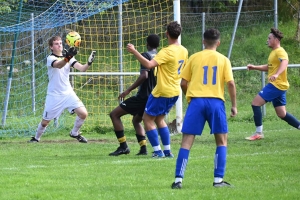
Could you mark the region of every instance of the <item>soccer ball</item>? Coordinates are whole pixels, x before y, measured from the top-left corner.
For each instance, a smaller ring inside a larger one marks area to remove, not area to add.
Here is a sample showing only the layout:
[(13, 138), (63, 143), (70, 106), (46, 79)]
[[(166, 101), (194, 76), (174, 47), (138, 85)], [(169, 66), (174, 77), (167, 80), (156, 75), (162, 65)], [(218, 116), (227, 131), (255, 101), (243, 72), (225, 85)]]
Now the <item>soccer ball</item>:
[(66, 43), (71, 47), (79, 47), (81, 42), (81, 37), (78, 32), (72, 31), (73, 32), (69, 32), (66, 36)]

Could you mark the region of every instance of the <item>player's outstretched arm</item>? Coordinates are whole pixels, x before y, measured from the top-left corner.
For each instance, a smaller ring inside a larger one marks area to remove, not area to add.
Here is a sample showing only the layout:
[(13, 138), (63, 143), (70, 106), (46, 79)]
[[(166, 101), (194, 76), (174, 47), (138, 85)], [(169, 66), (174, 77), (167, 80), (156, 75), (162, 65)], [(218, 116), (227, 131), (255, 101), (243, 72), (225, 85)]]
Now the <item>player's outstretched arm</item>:
[(123, 101), (126, 96), (133, 90), (142, 84), (148, 77), (148, 71), (144, 70), (141, 70), (140, 76), (138, 78), (134, 83), (118, 96), (118, 99), (122, 101)]
[(265, 65), (258, 65), (248, 64), (247, 67), (248, 70), (255, 70), (264, 71), (268, 71), (268, 65), (267, 64)]
[(134, 45), (129, 43), (127, 46), (127, 51), (133, 54), (141, 64), (142, 65), (146, 68), (150, 69), (155, 67), (158, 66), (158, 63), (153, 59), (149, 61), (149, 60), (144, 57), (135, 49)]
[(232, 105), (231, 108), (231, 115), (229, 116), (233, 117), (236, 116), (237, 112), (237, 108), (236, 95), (236, 88), (235, 83), (232, 79), (231, 81), (228, 81), (227, 84), (228, 90), (230, 97)]
[(96, 51), (92, 51), (88, 59), (87, 63), (83, 65), (78, 62), (77, 61), (74, 65), (74, 69), (75, 68), (80, 71), (83, 72), (85, 72), (92, 64), (95, 58)]

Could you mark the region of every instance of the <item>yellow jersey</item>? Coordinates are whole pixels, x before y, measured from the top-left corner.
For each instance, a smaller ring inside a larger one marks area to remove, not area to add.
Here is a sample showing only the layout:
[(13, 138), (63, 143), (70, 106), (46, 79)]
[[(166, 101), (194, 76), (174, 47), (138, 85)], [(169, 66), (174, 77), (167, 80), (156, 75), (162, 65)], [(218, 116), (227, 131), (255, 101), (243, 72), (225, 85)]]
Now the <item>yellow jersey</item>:
[[(281, 47), (279, 47), (271, 52), (268, 58), (268, 78), (276, 73), (279, 67), (282, 60), (288, 60), (288, 55), (286, 51)], [(289, 83), (287, 79), (287, 67), (276, 79), (275, 81), (271, 82), (270, 83), (280, 90), (287, 90), (289, 87)]]
[(217, 98), (221, 99), (225, 102), (224, 93), (224, 84), (230, 81), (234, 80), (232, 70), (231, 64), (228, 58), (216, 51), (206, 49), (192, 55), (189, 59), (186, 65), (183, 69), (181, 73), (181, 78), (185, 79), (188, 83), (187, 91), (186, 96), (187, 101), (190, 102), (191, 98), (196, 97), (202, 97)]
[(180, 93), (180, 80), (181, 82), (180, 73), (181, 69), (183, 68), (188, 59), (188, 52), (186, 48), (181, 45), (172, 44), (160, 50), (157, 55), (153, 59), (158, 63), (157, 72), (157, 83), (155, 87), (152, 92), (153, 97), (164, 97), (168, 98), (178, 96)]

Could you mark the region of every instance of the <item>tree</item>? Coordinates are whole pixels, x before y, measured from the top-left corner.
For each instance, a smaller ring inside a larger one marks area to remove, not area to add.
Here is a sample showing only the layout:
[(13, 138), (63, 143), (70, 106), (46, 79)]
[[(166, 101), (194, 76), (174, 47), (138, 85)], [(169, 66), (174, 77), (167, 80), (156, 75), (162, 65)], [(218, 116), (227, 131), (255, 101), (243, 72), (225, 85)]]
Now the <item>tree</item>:
[(10, 13), (12, 10), (17, 8), (18, 6), (18, 0), (0, 0), (0, 14), (5, 13)]
[(296, 13), (294, 17), (297, 18), (298, 21), (296, 33), (296, 39), (299, 43), (300, 41), (300, 4), (299, 0), (286, 0), (286, 1)]

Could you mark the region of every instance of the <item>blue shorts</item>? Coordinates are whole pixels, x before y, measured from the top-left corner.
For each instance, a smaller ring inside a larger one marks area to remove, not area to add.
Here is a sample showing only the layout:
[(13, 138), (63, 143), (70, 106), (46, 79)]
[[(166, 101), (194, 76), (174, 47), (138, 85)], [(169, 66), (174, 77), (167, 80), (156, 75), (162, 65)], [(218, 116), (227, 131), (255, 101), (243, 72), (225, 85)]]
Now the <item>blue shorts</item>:
[(153, 96), (151, 93), (148, 98), (147, 105), (146, 103), (145, 111), (148, 115), (153, 116), (157, 116), (164, 115), (168, 114), (173, 105), (175, 104), (178, 98), (178, 96), (169, 98), (163, 97), (153, 97)]
[(260, 96), (267, 102), (272, 102), (273, 106), (276, 107), (281, 106), (285, 106), (286, 104), (286, 90), (280, 90), (273, 85), (274, 84), (269, 83), (257, 94)]
[(223, 100), (216, 98), (192, 98), (189, 104), (185, 115), (182, 129), (182, 133), (186, 134), (201, 135), (206, 121), (207, 121), (211, 130), (211, 134), (221, 133), (225, 134), (228, 133), (228, 128), (226, 116), (225, 105)]

